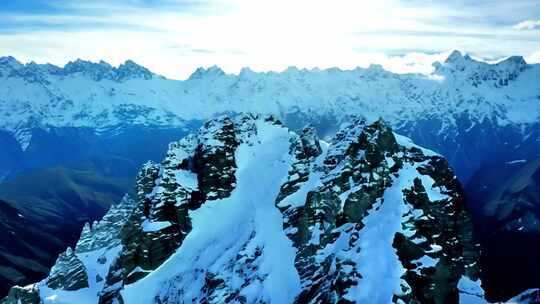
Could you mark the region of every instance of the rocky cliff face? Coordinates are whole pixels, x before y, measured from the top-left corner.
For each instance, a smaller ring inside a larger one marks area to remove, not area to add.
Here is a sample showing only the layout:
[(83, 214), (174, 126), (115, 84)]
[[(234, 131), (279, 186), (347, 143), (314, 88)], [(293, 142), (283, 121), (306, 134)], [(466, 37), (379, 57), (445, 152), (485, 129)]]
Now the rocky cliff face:
[[(406, 138), (395, 134), (383, 120), (370, 124), (356, 118), (343, 127), (329, 143), (320, 141), (313, 129), (307, 128), (297, 135), (274, 118), (242, 115), (233, 119), (225, 117), (209, 121), (195, 134), (171, 144), (162, 164), (147, 163), (137, 176), (137, 201), (126, 199), (107, 214), (101, 222), (85, 228), (75, 251), (63, 253), (48, 279), (25, 289), (13, 289), (5, 303), (20, 299), (26, 303), (75, 303), (139, 303), (433, 303), (484, 302), (477, 269), (478, 249), (472, 239), (472, 223), (465, 205), (460, 184), (445, 160), (437, 154), (414, 145)], [(61, 267), (70, 264), (78, 267)]]
[[(464, 204), (459, 184), (445, 161), (439, 157), (415, 147), (400, 146), (391, 130), (381, 121), (366, 126), (363, 121), (355, 121), (338, 133), (326, 155), (316, 159), (312, 146), (296, 145), (299, 164), (310, 167), (306, 182), (302, 181), (302, 170), (292, 170), (289, 180), (294, 180), (281, 189), (287, 194), (292, 186), (299, 190), (278, 200), (278, 205), (284, 214), (285, 231), (299, 250), (295, 263), (303, 282), (307, 282), (297, 302), (367, 302), (386, 303), (392, 301), (431, 303), (459, 302), (457, 284), (464, 273), (476, 277), (474, 262), (476, 258), (472, 237), (471, 222)], [(393, 279), (400, 287), (385, 285)], [(298, 193), (307, 193), (305, 201)]]

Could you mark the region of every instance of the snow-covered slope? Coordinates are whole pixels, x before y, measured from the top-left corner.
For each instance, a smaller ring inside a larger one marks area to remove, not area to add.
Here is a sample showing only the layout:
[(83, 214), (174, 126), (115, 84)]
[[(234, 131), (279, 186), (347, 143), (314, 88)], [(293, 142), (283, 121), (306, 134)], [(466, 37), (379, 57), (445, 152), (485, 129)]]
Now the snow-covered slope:
[[(540, 115), (540, 66), (526, 64), (522, 57), (512, 57), (495, 64), (481, 63), (454, 51), (445, 62), (435, 64), (431, 75), (409, 74), (398, 75), (384, 70), (379, 66), (345, 71), (337, 69), (317, 70), (302, 70), (290, 68), (281, 73), (256, 73), (246, 68), (237, 75), (226, 74), (217, 67), (198, 70), (186, 81), (169, 80), (154, 74), (130, 61), (115, 69), (104, 62), (92, 63), (78, 60), (61, 68), (50, 65), (21, 64), (11, 57), (0, 58), (0, 129), (15, 137), (23, 150), (31, 146), (34, 128), (69, 127), (87, 127), (98, 133), (118, 130), (127, 125), (140, 125), (158, 127), (183, 126), (189, 121), (207, 119), (221, 113), (253, 112), (277, 115), (294, 128), (306, 120), (315, 122), (321, 131), (335, 131), (335, 124), (345, 120), (351, 114), (360, 114), (373, 121), (382, 117), (398, 131), (409, 136), (422, 145), (435, 149), (447, 157), (461, 176), (467, 178), (479, 167), (475, 154), (483, 154), (494, 146), (497, 148), (487, 162), (505, 158), (515, 150), (520, 154), (540, 153), (538, 146), (540, 134), (538, 123)], [(490, 137), (490, 142), (485, 144), (479, 139)], [(471, 141), (480, 142), (472, 146)]]
[(371, 124), (357, 118), (344, 126), (329, 143), (320, 140), (311, 127), (296, 134), (272, 117), (241, 115), (233, 119), (223, 117), (206, 122), (198, 132), (170, 145), (162, 164), (149, 163), (142, 167), (137, 180), (137, 201), (134, 205), (127, 200), (111, 210), (101, 223), (85, 228), (75, 251), (69, 250), (60, 257), (48, 279), (25, 288), (14, 288), (5, 302), (10, 304), (22, 299), (23, 303), (87, 303), (448, 303), (484, 303), (477, 267), (477, 249), (472, 239), (472, 226), (457, 179), (445, 160), (433, 152), (414, 145), (409, 139), (394, 134), (383, 120)]

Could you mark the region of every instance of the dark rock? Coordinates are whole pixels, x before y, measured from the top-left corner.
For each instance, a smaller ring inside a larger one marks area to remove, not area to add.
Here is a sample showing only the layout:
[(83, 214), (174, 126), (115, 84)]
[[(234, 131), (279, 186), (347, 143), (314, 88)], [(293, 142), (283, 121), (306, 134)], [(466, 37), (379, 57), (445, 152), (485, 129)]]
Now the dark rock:
[(65, 253), (61, 254), (58, 258), (49, 275), (46, 282), (47, 286), (53, 289), (58, 289), (70, 291), (74, 290), (78, 290), (82, 288), (89, 287), (87, 271), (83, 264), (75, 254), (71, 248), (68, 248)]
[(16, 286), (10, 289), (9, 293), (6, 298), (0, 300), (0, 304), (38, 304), (42, 303), (42, 302), (39, 296), (39, 291), (36, 284), (32, 284), (34, 285), (29, 285), (25, 287)]

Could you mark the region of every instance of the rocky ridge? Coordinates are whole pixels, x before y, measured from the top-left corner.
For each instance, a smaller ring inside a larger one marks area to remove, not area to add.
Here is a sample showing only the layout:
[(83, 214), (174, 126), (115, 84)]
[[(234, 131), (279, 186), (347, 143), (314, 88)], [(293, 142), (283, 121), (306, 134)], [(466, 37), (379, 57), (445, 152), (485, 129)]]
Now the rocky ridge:
[[(484, 300), (478, 277), (478, 249), (472, 238), (472, 225), (459, 182), (444, 158), (428, 150), (416, 146), (408, 139), (394, 133), (382, 119), (372, 124), (358, 118), (343, 127), (329, 143), (321, 142), (312, 128), (307, 128), (297, 135), (272, 117), (242, 115), (233, 119), (224, 117), (209, 121), (196, 134), (171, 144), (162, 164), (149, 163), (142, 167), (137, 179), (137, 201), (111, 210), (101, 222), (85, 229), (74, 253), (86, 268), (90, 287), (79, 286), (76, 291), (58, 290), (45, 285), (48, 279), (25, 289), (14, 289), (4, 303), (37, 294), (45, 304), (52, 298), (64, 304), (75, 296), (82, 303), (221, 303), (226, 302), (249, 303), (354, 303), (369, 300), (387, 303), (452, 303)], [(110, 239), (102, 238), (105, 227), (111, 228)], [(64, 277), (68, 277), (70, 270), (64, 269)], [(64, 256), (73, 257), (69, 249)], [(122, 211), (122, 216), (110, 214)]]

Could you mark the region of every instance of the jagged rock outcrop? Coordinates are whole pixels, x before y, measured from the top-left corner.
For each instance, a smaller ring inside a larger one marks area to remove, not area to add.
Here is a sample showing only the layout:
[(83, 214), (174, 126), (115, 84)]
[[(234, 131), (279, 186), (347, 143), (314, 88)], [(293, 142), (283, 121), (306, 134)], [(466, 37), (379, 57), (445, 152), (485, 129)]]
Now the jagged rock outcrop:
[(42, 302), (40, 298), (38, 289), (35, 283), (24, 287), (14, 286), (16, 287), (11, 288), (6, 298), (0, 300), (0, 304), (41, 304)]
[(60, 254), (55, 264), (52, 268), (47, 279), (46, 283), (49, 288), (65, 290), (77, 290), (88, 287), (88, 278), (87, 271), (84, 265), (76, 255), (72, 249), (68, 248), (64, 253)]
[[(457, 283), (465, 272), (477, 279), (477, 270), (472, 266), (477, 257), (472, 238), (472, 225), (465, 206), (459, 183), (444, 159), (431, 153), (425, 153), (417, 147), (406, 147), (398, 145), (394, 134), (382, 120), (368, 126), (363, 120), (356, 120), (341, 130), (330, 144), (329, 149), (324, 157), (317, 159), (317, 154), (308, 154), (303, 144), (295, 155), (305, 156), (297, 160), (311, 175), (309, 179), (295, 179), (300, 193), (305, 196), (305, 200), (294, 193), (283, 198), (278, 198), (277, 204), (285, 216), (284, 224), (285, 230), (299, 250), (295, 262), (301, 278), (305, 283), (297, 303), (320, 302), (384, 302), (401, 300), (406, 303), (447, 303), (459, 301)], [(398, 273), (387, 273), (382, 269), (396, 267), (382, 263), (373, 272), (389, 277), (396, 276), (401, 278), (400, 288), (392, 297), (384, 299), (377, 297), (377, 289), (385, 286), (370, 286), (370, 282), (362, 285), (362, 280), (369, 280), (361, 269), (371, 262), (363, 260), (385, 254), (383, 249), (394, 255), (390, 246), (394, 248), (401, 265), (394, 269)], [(386, 239), (368, 239), (367, 225), (375, 225), (373, 237)], [(370, 297), (360, 299), (355, 295), (363, 286), (370, 291), (363, 294)], [(383, 224), (376, 221), (395, 221), (400, 227)], [(374, 250), (369, 245), (382, 250), (372, 255), (368, 251)], [(299, 176), (298, 170), (292, 170), (289, 176)], [(290, 192), (290, 185), (286, 184), (282, 191)], [(381, 212), (391, 218), (379, 217)]]
[(76, 245), (75, 250), (76, 253), (83, 253), (105, 248), (111, 248), (121, 244), (118, 235), (119, 231), (121, 230), (126, 221), (126, 218), (130, 216), (135, 206), (135, 201), (126, 195), (122, 199), (119, 203), (111, 206), (109, 210), (100, 221), (95, 221), (91, 227), (89, 223), (86, 223), (82, 230), (80, 238)]
[(224, 118), (219, 120), (211, 120), (204, 125), (199, 134), (199, 141), (194, 156), (194, 169), (197, 173), (198, 182), (202, 196), (200, 200), (213, 200), (223, 198), (229, 196), (235, 185), (235, 177), (234, 173), (236, 168), (234, 156), (234, 151), (238, 144), (236, 139), (235, 128), (232, 120), (228, 118)]
[[(441, 156), (416, 146), (408, 139), (393, 133), (388, 124), (381, 120), (369, 124), (364, 119), (355, 119), (343, 127), (329, 143), (321, 142), (312, 128), (307, 128), (299, 134), (290, 131), (274, 118), (243, 115), (233, 119), (224, 116), (206, 123), (198, 133), (171, 144), (162, 164), (148, 163), (142, 168), (137, 179), (137, 202), (121, 226), (115, 223), (116, 238), (107, 242), (96, 241), (99, 237), (90, 237), (89, 226), (83, 233), (80, 248), (105, 248), (98, 257), (105, 256), (107, 263), (99, 274), (102, 280), (89, 278), (96, 294), (95, 303), (310, 303), (467, 303), (465, 299), (484, 301), (477, 268), (478, 249), (472, 238), (472, 225), (457, 178)], [(89, 268), (99, 264), (100, 258), (90, 259), (93, 250), (83, 257)], [(100, 225), (91, 228), (97, 236)], [(108, 215), (103, 223), (112, 221)]]
[(211, 120), (204, 125), (197, 137), (189, 136), (178, 142), (171, 143), (165, 159), (161, 165), (150, 163), (144, 165), (138, 176), (136, 189), (141, 203), (133, 214), (121, 234), (124, 248), (120, 257), (113, 266), (118, 270), (107, 277), (106, 290), (101, 296), (101, 302), (106, 303), (117, 297), (118, 286), (135, 282), (163, 263), (180, 245), (191, 229), (189, 210), (197, 209), (205, 201), (215, 200), (229, 196), (235, 185), (235, 166), (234, 153), (237, 142), (234, 123), (230, 118), (225, 117), (218, 120)]

